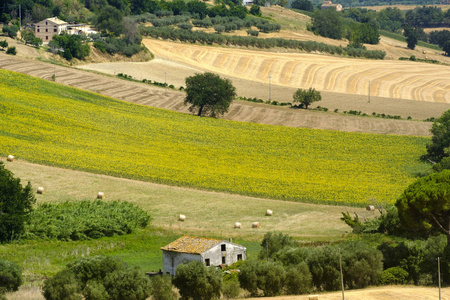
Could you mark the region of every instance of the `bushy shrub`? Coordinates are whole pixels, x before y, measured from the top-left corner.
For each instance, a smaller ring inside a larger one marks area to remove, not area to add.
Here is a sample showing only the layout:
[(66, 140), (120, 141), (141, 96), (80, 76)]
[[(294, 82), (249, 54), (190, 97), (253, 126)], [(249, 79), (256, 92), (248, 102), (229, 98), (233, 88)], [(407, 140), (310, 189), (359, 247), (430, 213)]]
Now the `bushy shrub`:
[(51, 278), (44, 281), (43, 290), (43, 294), (46, 300), (58, 300), (62, 299), (75, 300), (80, 300), (84, 298), (81, 292), (81, 286), (74, 273), (67, 269), (64, 269)]
[(380, 279), (380, 283), (384, 285), (393, 284), (406, 284), (408, 280), (409, 275), (407, 271), (400, 267), (392, 267), (383, 271), (383, 272)]
[(279, 264), (272, 262), (248, 261), (241, 267), (239, 275), (239, 281), (242, 288), (250, 292), (252, 296), (258, 296), (258, 289), (264, 292), (264, 296), (275, 296), (281, 293), (283, 287), (283, 283), (285, 279), (285, 269)]
[(151, 295), (153, 300), (174, 300), (175, 296), (172, 290), (172, 279), (170, 275), (166, 274), (165, 274), (161, 276), (155, 276), (150, 279), (151, 287)]
[(268, 254), (270, 258), (276, 253), (285, 247), (297, 246), (298, 242), (288, 235), (280, 232), (269, 232), (265, 234), (263, 239), (261, 243), (262, 248), (259, 254), (259, 259), (266, 259)]
[(176, 275), (173, 280), (173, 283), (178, 289), (182, 299), (188, 299), (190, 298), (202, 300), (208, 300), (216, 298), (219, 298), (222, 290), (222, 273), (215, 268), (207, 268), (201, 261), (192, 261), (186, 264), (182, 264), (177, 267)]
[(56, 204), (46, 203), (41, 205), (30, 215), (30, 219), (26, 226), (26, 237), (30, 239), (33, 238), (39, 238), (65, 240), (83, 240), (103, 237), (108, 236), (129, 234), (137, 228), (147, 226), (150, 221), (150, 216), (140, 208), (131, 203), (116, 201), (105, 202), (100, 200), (94, 201), (85, 200), (74, 202), (64, 202)]
[(6, 54), (15, 55), (17, 54), (17, 51), (15, 46), (11, 47), (8, 47), (6, 51)]
[(109, 296), (103, 284), (98, 282), (97, 280), (91, 280), (89, 281), (88, 281), (84, 290), (85, 300), (108, 300)]
[(193, 26), (191, 23), (185, 22), (183, 23), (179, 23), (177, 26), (182, 29), (187, 30), (191, 30)]
[(312, 286), (312, 276), (306, 263), (302, 262), (294, 266), (290, 267), (286, 272), (285, 287), (286, 293), (295, 295), (298, 294), (303, 294), (307, 293), (311, 290)]
[(136, 269), (128, 268), (119, 258), (100, 256), (94, 256), (80, 259), (71, 263), (64, 269), (51, 278), (44, 281), (43, 291), (46, 300), (56, 300), (65, 299), (76, 300), (84, 298), (88, 300), (112, 299), (115, 300), (123, 299), (138, 300), (145, 300), (150, 294), (150, 285), (149, 280), (144, 273)]
[(20, 286), (23, 282), (22, 271), (20, 267), (17, 263), (5, 260), (0, 260), (0, 295), (2, 290), (8, 292), (17, 291)]
[(19, 30), (18, 26), (12, 25), (3, 25), (2, 30), (2, 32), (7, 34), (9, 38), (15, 38), (17, 37), (17, 33)]
[(224, 298), (229, 299), (237, 298), (239, 296), (240, 292), (240, 285), (238, 280), (237, 279), (234, 279), (224, 282), (223, 287), (223, 294)]
[(109, 299), (116, 300), (126, 299), (129, 300), (143, 300), (147, 299), (150, 295), (150, 282), (148, 277), (142, 272), (137, 269), (125, 268), (127, 269), (120, 269), (108, 274), (104, 280), (104, 284), (105, 288), (108, 293)]
[(95, 41), (93, 44), (93, 46), (101, 52), (104, 53), (106, 53), (106, 46), (104, 42), (102, 41)]

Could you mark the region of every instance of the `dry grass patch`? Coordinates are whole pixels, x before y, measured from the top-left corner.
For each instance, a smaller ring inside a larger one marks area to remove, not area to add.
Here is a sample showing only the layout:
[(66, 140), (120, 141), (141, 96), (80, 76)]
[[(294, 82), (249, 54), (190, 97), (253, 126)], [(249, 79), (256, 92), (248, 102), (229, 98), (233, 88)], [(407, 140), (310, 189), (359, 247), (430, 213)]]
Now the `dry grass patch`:
[[(239, 237), (250, 240), (260, 240), (266, 232), (276, 230), (299, 238), (305, 241), (337, 240), (343, 237), (351, 229), (339, 219), (342, 211), (356, 212), (362, 217), (371, 217), (377, 215), (377, 212), (369, 212), (362, 208), (339, 206), (332, 206), (297, 203), (264, 199), (174, 187), (81, 172), (29, 163), (21, 160), (17, 160), (12, 163), (7, 163), (6, 168), (10, 170), (25, 183), (30, 181), (34, 187), (41, 186), (45, 187), (47, 193), (35, 195), (38, 203), (48, 202), (53, 203), (69, 200), (95, 199), (99, 190), (104, 191), (106, 196), (105, 201), (122, 200), (135, 203), (148, 212), (153, 218), (152, 224), (172, 231), (176, 233), (209, 236)], [(261, 229), (251, 229), (251, 223), (258, 220), (261, 224)], [(179, 222), (177, 218), (181, 214), (186, 215), (186, 222)], [(267, 209), (273, 210), (273, 216), (266, 218), (265, 213)], [(234, 229), (235, 222), (239, 222), (243, 225), (241, 229)]]

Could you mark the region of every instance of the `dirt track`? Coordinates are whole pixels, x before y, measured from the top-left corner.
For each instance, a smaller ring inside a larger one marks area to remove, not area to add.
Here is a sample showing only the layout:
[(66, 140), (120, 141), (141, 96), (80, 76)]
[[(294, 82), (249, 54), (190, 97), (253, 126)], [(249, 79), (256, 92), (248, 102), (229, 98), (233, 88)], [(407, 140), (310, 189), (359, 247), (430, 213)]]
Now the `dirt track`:
[[(354, 290), (344, 291), (345, 299), (350, 300), (389, 300), (393, 299), (406, 300), (430, 300), (439, 299), (439, 292), (438, 288), (430, 287), (408, 286), (386, 286), (382, 287), (376, 287), (358, 290)], [(266, 300), (308, 300), (310, 295), (305, 295), (303, 296), (286, 296), (263, 298)], [(342, 292), (329, 293), (319, 294), (319, 300), (338, 300), (342, 299)], [(450, 299), (450, 288), (445, 288), (441, 290), (441, 299), (446, 300)], [(250, 298), (246, 300), (261, 299), (259, 298)]]
[[(315, 111), (295, 110), (289, 108), (264, 105), (241, 101), (235, 101), (231, 107), (229, 113), (225, 115), (225, 119), (275, 125), (340, 130), (344, 131), (389, 134), (428, 136), (431, 123), (373, 118), (348, 116), (332, 113), (323, 113)], [(109, 96), (130, 102), (188, 113), (187, 107), (183, 105), (184, 93), (168, 90), (166, 95), (164, 89), (139, 83), (127, 81), (66, 67), (54, 66), (39, 62), (0, 54), (0, 68), (11, 70), (50, 80), (55, 72), (57, 82)], [(274, 91), (285, 89), (282, 87), (274, 87)], [(439, 111), (444, 111), (445, 107), (438, 107)], [(250, 84), (253, 82), (249, 81), (241, 84)], [(416, 107), (414, 111), (421, 112)], [(420, 108), (425, 111), (427, 107)], [(435, 114), (439, 116), (440, 112)]]

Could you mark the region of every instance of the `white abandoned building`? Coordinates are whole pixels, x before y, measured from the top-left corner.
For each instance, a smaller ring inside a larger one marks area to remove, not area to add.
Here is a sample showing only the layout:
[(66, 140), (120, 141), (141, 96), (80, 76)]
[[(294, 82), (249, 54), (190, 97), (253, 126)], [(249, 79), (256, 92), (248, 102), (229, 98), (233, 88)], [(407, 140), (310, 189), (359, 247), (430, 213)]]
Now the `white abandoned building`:
[(201, 261), (207, 266), (229, 265), (241, 260), (246, 260), (246, 247), (222, 240), (184, 236), (161, 248), (163, 255), (163, 272), (175, 276), (177, 265), (191, 261)]

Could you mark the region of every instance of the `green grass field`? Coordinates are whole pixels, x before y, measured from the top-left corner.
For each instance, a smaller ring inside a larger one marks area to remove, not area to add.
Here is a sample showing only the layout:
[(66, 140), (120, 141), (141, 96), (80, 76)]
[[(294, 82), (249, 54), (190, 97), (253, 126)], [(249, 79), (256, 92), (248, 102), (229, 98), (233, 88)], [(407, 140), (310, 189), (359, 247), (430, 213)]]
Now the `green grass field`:
[(12, 154), (27, 161), (102, 174), (167, 184), (277, 199), (316, 203), (330, 203), (363, 206), (369, 197), (385, 203), (393, 203), (406, 186), (415, 180), (412, 171), (426, 167), (417, 159), (425, 150), (426, 138), (418, 137), (378, 135), (306, 129), (300, 129), (227, 121), (219, 119), (203, 118), (127, 103), (16, 73), (0, 70), (0, 155)]

